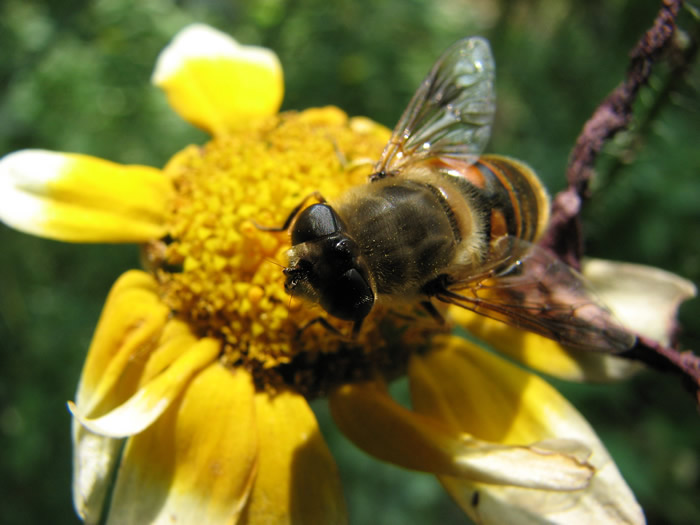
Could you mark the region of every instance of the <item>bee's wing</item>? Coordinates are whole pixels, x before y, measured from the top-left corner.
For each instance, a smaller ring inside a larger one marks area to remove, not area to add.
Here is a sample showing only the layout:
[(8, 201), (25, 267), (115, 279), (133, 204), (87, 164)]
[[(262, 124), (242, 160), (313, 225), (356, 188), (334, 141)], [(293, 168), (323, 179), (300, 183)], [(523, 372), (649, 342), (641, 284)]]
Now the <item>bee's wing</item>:
[(384, 176), (397, 170), (405, 164), (442, 156), (452, 157), (473, 163), (484, 149), (489, 138), (495, 107), (494, 75), (495, 67), (488, 41), (478, 36), (459, 40), (444, 52), (414, 95), (395, 128), (391, 138), (375, 168), (375, 173)]
[(448, 285), (434, 296), (438, 299), (468, 309), (480, 314), (539, 334), (552, 339), (567, 347), (583, 350), (615, 353), (630, 349), (634, 344), (636, 337), (621, 325), (606, 307), (599, 302), (583, 276), (547, 251), (536, 246), (530, 246), (522, 257), (516, 257), (509, 261), (507, 256), (477, 277), (461, 278), (458, 271), (450, 275)]

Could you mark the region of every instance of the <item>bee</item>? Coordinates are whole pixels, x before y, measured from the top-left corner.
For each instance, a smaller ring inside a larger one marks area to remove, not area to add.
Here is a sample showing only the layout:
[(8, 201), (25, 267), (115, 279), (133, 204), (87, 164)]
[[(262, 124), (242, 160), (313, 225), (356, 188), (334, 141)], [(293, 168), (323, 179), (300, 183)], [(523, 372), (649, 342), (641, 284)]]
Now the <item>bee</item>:
[(367, 183), (351, 189), (332, 203), (315, 193), (318, 202), (306, 207), (303, 201), (277, 231), (290, 230), (292, 245), (284, 271), (286, 292), (319, 304), (330, 316), (353, 322), (354, 335), (377, 303), (413, 302), (440, 319), (432, 300), (449, 303), (553, 339), (571, 348), (616, 352), (632, 347), (634, 336), (619, 325), (606, 308), (593, 299), (582, 276), (536, 243), (548, 225), (550, 200), (540, 180), (526, 164), (501, 155), (481, 155), (489, 139), (495, 109), (494, 62), (488, 42), (478, 36), (458, 41), (445, 51), (425, 78), (398, 122)]

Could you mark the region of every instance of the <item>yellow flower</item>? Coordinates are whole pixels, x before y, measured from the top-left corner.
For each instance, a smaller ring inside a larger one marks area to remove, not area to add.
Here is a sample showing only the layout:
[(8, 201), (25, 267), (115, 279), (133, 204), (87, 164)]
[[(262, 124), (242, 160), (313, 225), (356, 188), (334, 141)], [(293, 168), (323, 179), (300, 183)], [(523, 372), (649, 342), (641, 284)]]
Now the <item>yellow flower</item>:
[[(350, 118), (334, 107), (277, 114), (283, 94), (282, 72), (276, 55), (267, 49), (242, 46), (212, 28), (196, 25), (184, 29), (160, 55), (152, 78), (183, 118), (213, 135), (209, 144), (184, 148), (161, 170), (144, 166), (126, 166), (83, 155), (34, 150), (17, 151), (0, 159), (0, 220), (19, 230), (68, 242), (140, 242), (146, 271), (130, 271), (120, 277), (109, 294), (89, 351), (71, 411), (73, 415), (74, 473), (73, 486), (75, 510), (86, 523), (170, 523), (346, 523), (347, 515), (337, 470), (307, 401), (327, 395), (335, 422), (356, 445), (379, 458), (410, 469), (434, 473), (459, 505), (478, 523), (642, 523), (644, 515), (601, 442), (579, 413), (544, 380), (434, 325), (432, 319), (378, 309), (352, 342), (314, 321), (321, 311), (285, 295), (281, 270), (289, 244), (286, 233), (265, 232), (255, 224), (280, 226), (294, 207), (315, 190), (330, 198), (366, 179), (390, 132), (366, 118)], [(606, 380), (624, 376), (634, 368), (626, 360), (568, 352), (555, 343), (456, 308), (448, 313), (453, 321), (529, 366), (573, 380)], [(686, 282), (652, 268), (627, 268), (631, 285), (609, 276), (621, 267), (595, 260), (590, 273), (599, 289), (626, 322), (645, 318), (633, 296), (644, 283), (644, 304), (655, 304), (654, 318), (671, 322), (677, 303), (693, 291)], [(413, 409), (403, 407), (388, 395), (385, 383), (406, 372), (410, 379)], [(663, 339), (670, 326), (643, 324), (647, 335)]]

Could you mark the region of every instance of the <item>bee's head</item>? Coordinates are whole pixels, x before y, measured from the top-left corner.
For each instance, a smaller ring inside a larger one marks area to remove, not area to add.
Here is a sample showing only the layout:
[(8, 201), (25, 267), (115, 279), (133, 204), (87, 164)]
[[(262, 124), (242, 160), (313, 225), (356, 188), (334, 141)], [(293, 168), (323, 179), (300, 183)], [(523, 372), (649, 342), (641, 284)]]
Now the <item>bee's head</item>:
[(286, 277), (285, 288), (288, 293), (295, 296), (301, 296), (318, 303), (331, 315), (344, 320), (361, 321), (370, 311), (374, 302), (374, 293), (370, 284), (368, 269), (362, 259), (358, 245), (347, 233), (341, 219), (331, 207), (325, 204), (314, 204), (300, 212), (292, 227), (291, 233), (292, 247), (289, 251), (289, 266), (283, 271)]

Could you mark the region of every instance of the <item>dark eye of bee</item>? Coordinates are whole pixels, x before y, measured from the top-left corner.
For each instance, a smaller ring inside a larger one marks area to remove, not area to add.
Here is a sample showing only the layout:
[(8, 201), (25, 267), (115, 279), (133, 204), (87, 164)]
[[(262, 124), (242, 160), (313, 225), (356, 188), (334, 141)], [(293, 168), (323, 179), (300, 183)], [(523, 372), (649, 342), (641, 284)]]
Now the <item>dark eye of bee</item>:
[(363, 319), (370, 311), (374, 302), (374, 294), (367, 278), (367, 268), (359, 261), (360, 251), (356, 242), (345, 233), (345, 227), (335, 211), (328, 205), (319, 203), (308, 207), (300, 212), (292, 228), (292, 246), (306, 244), (306, 255), (299, 258), (293, 266), (284, 270), (286, 277), (285, 287), (288, 293), (292, 293), (307, 282), (317, 293), (320, 305), (330, 314), (341, 319), (359, 321)]
[[(374, 302), (374, 295), (367, 281), (357, 269), (351, 268), (341, 275), (335, 277), (332, 283), (332, 293), (321, 295), (320, 305), (332, 315), (341, 319), (357, 321), (363, 319), (369, 314)], [(331, 284), (327, 285), (330, 289)]]
[(292, 244), (295, 245), (325, 237), (342, 230), (342, 226), (337, 215), (330, 206), (323, 204), (315, 204), (301, 211), (295, 223), (292, 232)]

